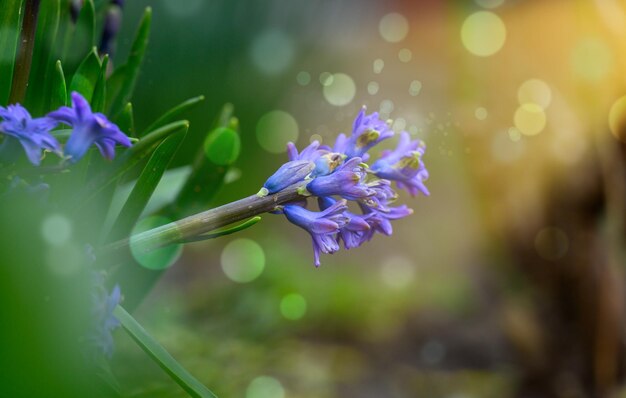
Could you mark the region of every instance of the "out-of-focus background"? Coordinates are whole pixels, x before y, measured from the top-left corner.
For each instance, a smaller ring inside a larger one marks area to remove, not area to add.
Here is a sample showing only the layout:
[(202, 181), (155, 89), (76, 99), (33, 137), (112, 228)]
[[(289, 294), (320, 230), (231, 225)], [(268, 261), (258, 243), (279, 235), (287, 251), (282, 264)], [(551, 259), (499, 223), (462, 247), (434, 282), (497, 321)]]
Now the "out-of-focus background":
[[(347, 132), (362, 105), (393, 120), (393, 128), (426, 141), (430, 197), (401, 197), (416, 213), (395, 223), (393, 237), (380, 236), (360, 248), (323, 257), (320, 269), (313, 268), (310, 237), (280, 216), (266, 215), (260, 224), (230, 237), (189, 245), (135, 314), (149, 331), (195, 375), (222, 397), (272, 398), (293, 397), (581, 397), (620, 394), (624, 365), (624, 266), (626, 98), (626, 2), (617, 0), (333, 1), (137, 1), (126, 1), (118, 56), (127, 54), (136, 24), (146, 4), (154, 8), (151, 44), (133, 102), (139, 129), (172, 105), (200, 93), (208, 99), (190, 115), (191, 129), (174, 165), (188, 163), (225, 102), (233, 103), (240, 125), (243, 153), (216, 200), (216, 205), (253, 194), (286, 159), (285, 143), (293, 140), (300, 148), (315, 139), (331, 144), (338, 133)], [(182, 391), (120, 331), (112, 367), (132, 397), (185, 396)]]

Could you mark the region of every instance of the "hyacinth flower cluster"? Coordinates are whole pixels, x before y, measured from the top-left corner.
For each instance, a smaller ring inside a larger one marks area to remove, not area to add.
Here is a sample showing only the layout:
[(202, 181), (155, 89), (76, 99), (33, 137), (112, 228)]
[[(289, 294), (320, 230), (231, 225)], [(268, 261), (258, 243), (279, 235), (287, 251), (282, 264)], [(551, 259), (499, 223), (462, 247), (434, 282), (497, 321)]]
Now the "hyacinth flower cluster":
[[(345, 249), (351, 249), (371, 240), (375, 234), (391, 235), (393, 231), (391, 221), (411, 215), (413, 211), (405, 205), (393, 205), (399, 196), (393, 187), (407, 191), (412, 197), (420, 194), (428, 196), (429, 192), (424, 183), (429, 176), (422, 160), (425, 150), (424, 142), (412, 139), (406, 131), (401, 132), (396, 149), (382, 151), (381, 156), (369, 165), (370, 156), (369, 150), (395, 134), (388, 123), (380, 119), (377, 113), (367, 115), (364, 107), (355, 119), (351, 135), (339, 134), (333, 147), (322, 145), (316, 140), (299, 153), (293, 142), (286, 145), (289, 161), (281, 166), (264, 184), (258, 195), (263, 196), (276, 193), (295, 184), (300, 184), (299, 190), (302, 195), (316, 197), (320, 211), (307, 209), (307, 200), (288, 203), (278, 207), (277, 212), (284, 214), (289, 221), (307, 231), (312, 237), (315, 267), (320, 266), (320, 253), (332, 254), (338, 251), (342, 242)], [(348, 209), (348, 202), (356, 203), (354, 212)]]
[[(95, 145), (106, 159), (113, 159), (115, 155), (115, 145), (121, 145), (127, 147), (131, 146), (131, 141), (115, 124), (109, 121), (105, 115), (93, 112), (87, 100), (80, 93), (72, 92), (71, 97), (72, 107), (63, 106), (39, 118), (33, 118), (25, 107), (18, 104), (9, 105), (5, 108), (0, 106), (0, 135), (4, 135), (0, 152), (12, 152), (16, 143), (21, 144), (29, 161), (35, 165), (39, 165), (45, 152), (52, 152), (69, 162), (74, 163), (83, 157), (91, 145)], [(61, 124), (72, 127), (72, 133), (63, 147), (51, 132)]]

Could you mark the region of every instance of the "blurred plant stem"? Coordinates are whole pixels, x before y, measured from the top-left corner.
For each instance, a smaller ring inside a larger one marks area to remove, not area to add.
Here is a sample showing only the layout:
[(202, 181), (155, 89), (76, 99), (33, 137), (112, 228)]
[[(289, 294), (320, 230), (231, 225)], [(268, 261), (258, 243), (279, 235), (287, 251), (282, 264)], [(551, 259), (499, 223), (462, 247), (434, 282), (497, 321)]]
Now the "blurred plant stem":
[(199, 236), (242, 220), (275, 210), (278, 206), (304, 197), (299, 193), (299, 188), (303, 187), (303, 183), (297, 183), (277, 193), (263, 197), (253, 195), (179, 220), (135, 235), (125, 239), (107, 245), (102, 248), (101, 253), (108, 256), (125, 251), (132, 244), (135, 251), (146, 253), (171, 244), (189, 240)]
[(31, 67), (37, 21), (39, 10), (40, 0), (25, 0), (24, 17), (20, 34), (19, 48), (16, 60), (10, 95), (9, 99), (9, 103), (13, 103), (23, 102), (28, 84), (28, 81)]

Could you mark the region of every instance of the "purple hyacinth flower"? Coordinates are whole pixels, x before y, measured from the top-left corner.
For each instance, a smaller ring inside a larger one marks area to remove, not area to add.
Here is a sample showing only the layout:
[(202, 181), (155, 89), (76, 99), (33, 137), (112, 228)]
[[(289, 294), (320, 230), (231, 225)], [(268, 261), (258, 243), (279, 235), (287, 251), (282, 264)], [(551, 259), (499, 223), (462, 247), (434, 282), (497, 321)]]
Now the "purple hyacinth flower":
[(290, 161), (301, 160), (308, 160), (315, 163), (315, 168), (312, 173), (312, 176), (325, 175), (332, 173), (335, 169), (343, 163), (346, 156), (340, 153), (331, 152), (329, 147), (327, 146), (320, 145), (319, 141), (315, 140), (301, 152), (299, 153), (295, 145), (291, 141), (287, 145), (288, 156)]
[(323, 253), (331, 254), (339, 250), (339, 246), (336, 237), (341, 228), (347, 224), (349, 220), (344, 213), (347, 208), (345, 200), (341, 200), (322, 211), (318, 212), (310, 211), (298, 205), (285, 205), (283, 211), (288, 220), (294, 224), (304, 229), (311, 235), (312, 239), (314, 255), (314, 263), (317, 268), (320, 264), (319, 255)]
[[(340, 229), (338, 238), (344, 242), (344, 248), (349, 249), (354, 248), (359, 246), (366, 241), (368, 232), (372, 229), (366, 220), (374, 213), (372, 213), (365, 215), (358, 215), (346, 210), (343, 214), (348, 217), (350, 221), (342, 227)], [(318, 201), (320, 209), (324, 210), (332, 206), (336, 203), (335, 199), (328, 197), (319, 197)]]
[(364, 241), (370, 241), (376, 232), (389, 236), (394, 232), (390, 221), (402, 218), (412, 214), (413, 210), (404, 205), (396, 207), (389, 207), (385, 204), (383, 207), (377, 208), (372, 208), (360, 202), (360, 206), (364, 214), (368, 216), (367, 221), (371, 228), (370, 230), (365, 232)]
[(359, 157), (366, 161), (370, 157), (367, 153), (368, 150), (383, 140), (393, 136), (393, 131), (386, 122), (379, 119), (377, 111), (367, 116), (365, 113), (365, 108), (362, 108), (354, 122), (351, 137), (341, 134), (337, 137), (334, 148), (335, 152), (344, 153), (348, 159), (355, 157)]
[(93, 322), (89, 337), (89, 340), (99, 354), (103, 354), (110, 358), (114, 349), (114, 345), (112, 331), (120, 326), (120, 322), (113, 314), (114, 310), (121, 301), (121, 293), (119, 285), (116, 284), (109, 295), (104, 283), (104, 274), (94, 271), (93, 276), (94, 285), (92, 293), (92, 310)]
[(265, 182), (262, 189), (259, 193), (259, 196), (264, 196), (278, 192), (289, 186), (305, 179), (315, 168), (315, 163), (308, 160), (293, 160), (284, 164), (271, 176)]
[(355, 200), (367, 197), (372, 195), (376, 192), (368, 186), (364, 181), (367, 173), (361, 164), (361, 158), (355, 157), (342, 164), (331, 174), (314, 178), (306, 187), (307, 191), (316, 196), (328, 196), (337, 195), (349, 200)]
[(428, 173), (421, 159), (425, 151), (425, 146), (422, 141), (418, 140), (411, 141), (409, 134), (406, 132), (402, 132), (396, 149), (392, 151), (387, 151), (371, 166), (371, 170), (377, 177), (396, 181), (399, 189), (404, 189), (413, 196), (417, 195), (420, 192), (428, 197), (429, 192), (423, 182), (428, 178)]
[(41, 161), (42, 149), (48, 150), (58, 153), (60, 152), (60, 146), (58, 142), (49, 132), (57, 126), (58, 122), (48, 117), (36, 118), (32, 118), (28, 111), (18, 103), (14, 105), (9, 105), (5, 108), (0, 106), (0, 116), (3, 120), (0, 123), (0, 132), (6, 134), (5, 143), (10, 140), (17, 139), (23, 147), (30, 162), (38, 166)]
[(48, 114), (48, 116), (58, 121), (73, 127), (73, 131), (65, 146), (65, 154), (70, 156), (72, 162), (75, 162), (84, 156), (89, 147), (93, 144), (97, 146), (103, 156), (109, 160), (114, 158), (115, 154), (115, 145), (118, 144), (128, 147), (132, 146), (129, 138), (120, 130), (118, 126), (108, 120), (106, 116), (100, 113), (93, 113), (89, 104), (86, 99), (76, 92), (72, 92), (71, 96), (72, 100), (72, 107), (62, 107)]

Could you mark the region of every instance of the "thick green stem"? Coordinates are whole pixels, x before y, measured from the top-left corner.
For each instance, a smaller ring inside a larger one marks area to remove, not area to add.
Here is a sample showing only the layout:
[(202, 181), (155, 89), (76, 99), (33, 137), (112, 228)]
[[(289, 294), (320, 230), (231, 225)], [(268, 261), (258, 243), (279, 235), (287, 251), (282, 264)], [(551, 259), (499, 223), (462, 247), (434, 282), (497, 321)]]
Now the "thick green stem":
[(33, 52), (40, 0), (26, 0), (25, 5), (24, 18), (21, 31), (19, 49), (16, 59), (9, 103), (14, 103), (23, 102), (28, 84)]
[(102, 252), (106, 255), (120, 252), (126, 249), (132, 243), (134, 248), (145, 252), (149, 252), (158, 248), (189, 239), (215, 230), (236, 222), (244, 220), (273, 210), (278, 206), (304, 197), (299, 193), (304, 183), (300, 183), (291, 186), (277, 193), (262, 197), (255, 195), (209, 210), (179, 220), (135, 235), (130, 238), (111, 243), (103, 248)]

